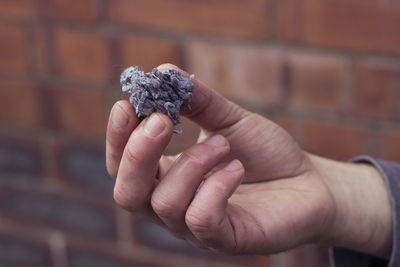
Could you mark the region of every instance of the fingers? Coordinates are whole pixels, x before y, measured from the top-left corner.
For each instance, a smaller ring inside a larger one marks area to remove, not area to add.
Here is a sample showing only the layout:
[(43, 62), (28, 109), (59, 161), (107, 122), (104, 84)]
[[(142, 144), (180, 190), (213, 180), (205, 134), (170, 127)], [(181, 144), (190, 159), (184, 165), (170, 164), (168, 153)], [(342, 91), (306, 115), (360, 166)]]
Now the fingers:
[(133, 211), (137, 210), (143, 207), (148, 200), (154, 183), (159, 161), (164, 150), (172, 137), (173, 127), (171, 120), (163, 114), (155, 113), (145, 120), (134, 130), (129, 139), (123, 152), (114, 189), (114, 198), (117, 203), (124, 208)]
[(184, 218), (187, 209), (205, 175), (225, 157), (229, 152), (229, 145), (226, 139), (222, 135), (217, 135), (207, 140), (203, 143), (194, 146), (183, 152), (159, 183), (152, 194), (151, 203), (154, 210), (164, 223), (174, 232), (179, 232), (186, 228)]
[(107, 169), (111, 177), (116, 178), (120, 162), (124, 148), (132, 131), (137, 125), (139, 121), (131, 104), (128, 101), (125, 100), (116, 102), (111, 110), (110, 117), (108, 123), (106, 138), (106, 163)]
[(209, 248), (213, 248), (219, 251), (227, 251), (234, 252), (237, 247), (237, 243), (234, 224), (227, 210), (227, 204), (230, 197), (240, 184), (244, 176), (244, 169), (242, 164), (238, 160), (234, 160), (223, 169), (210, 176), (205, 182), (193, 200), (186, 213), (185, 220), (188, 227), (197, 239)]
[[(191, 104), (191, 110), (186, 110), (183, 114), (201, 126), (201, 127), (211, 131), (217, 131), (220, 129), (225, 128), (234, 124), (240, 120), (248, 114), (248, 112), (242, 108), (218, 94), (218, 93), (210, 89), (205, 85), (196, 79), (192, 79), (195, 86), (193, 92), (193, 96)], [(168, 69), (178, 69), (184, 76), (189, 77), (189, 74), (181, 70), (177, 67), (171, 64), (163, 64), (158, 67), (159, 71), (164, 71)]]

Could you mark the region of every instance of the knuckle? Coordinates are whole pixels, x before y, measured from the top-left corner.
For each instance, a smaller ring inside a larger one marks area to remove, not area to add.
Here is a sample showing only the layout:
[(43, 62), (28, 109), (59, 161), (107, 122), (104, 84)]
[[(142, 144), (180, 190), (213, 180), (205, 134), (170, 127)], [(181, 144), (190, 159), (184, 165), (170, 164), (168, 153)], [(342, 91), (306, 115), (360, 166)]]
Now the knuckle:
[(134, 166), (141, 166), (141, 164), (143, 160), (139, 157), (138, 156), (136, 152), (132, 146), (127, 145), (125, 149), (125, 154), (128, 161), (128, 162)]
[(191, 209), (186, 213), (185, 218), (185, 222), (189, 229), (194, 232), (198, 234), (205, 234), (211, 231), (211, 220), (208, 219), (203, 212), (199, 212), (199, 210), (195, 209)]
[(116, 187), (114, 188), (113, 197), (115, 202), (121, 207), (125, 209), (130, 210), (130, 204), (131, 204), (129, 199), (125, 193), (120, 189), (118, 188), (120, 187)]
[(212, 216), (204, 214), (197, 214), (193, 212), (188, 212), (185, 217), (185, 222), (188, 227), (193, 234), (200, 240), (202, 244), (209, 248), (212, 248), (213, 251), (219, 253), (228, 253), (234, 251), (230, 244), (224, 244), (216, 231), (216, 228), (214, 228), (214, 224), (212, 220)]
[(207, 166), (212, 162), (218, 159), (220, 159), (229, 152), (229, 146), (218, 148), (211, 147), (206, 144), (202, 143), (194, 146), (183, 152), (180, 157), (179, 161), (192, 164), (196, 167), (200, 167)]
[(217, 225), (219, 223), (213, 220), (213, 214), (203, 211), (199, 209), (195, 210), (193, 209), (190, 211), (188, 211), (185, 217), (185, 222), (187, 226), (190, 230), (196, 237), (204, 245), (208, 248), (212, 248), (213, 251), (219, 253), (230, 253), (235, 251), (234, 245), (229, 242), (226, 242), (221, 239)]
[(118, 139), (120, 140), (116, 140), (116, 138), (112, 138), (108, 136), (106, 139), (106, 153), (112, 156), (113, 157), (117, 157), (119, 153), (120, 154), (121, 154), (124, 148), (124, 144), (122, 142), (121, 144), (120, 136)]
[(172, 204), (171, 202), (160, 196), (160, 194), (156, 194), (158, 195), (153, 195), (151, 199), (151, 205), (155, 213), (164, 218), (171, 218), (175, 217), (178, 212), (179, 209)]
[(126, 192), (123, 188), (122, 190), (123, 187), (116, 186), (114, 189), (113, 196), (115, 202), (122, 208), (129, 211), (135, 211), (139, 209), (143, 204), (143, 200), (138, 198), (139, 197), (135, 197), (128, 192)]
[(205, 149), (198, 149), (196, 150), (192, 149), (194, 150), (190, 150), (184, 151), (181, 155), (181, 160), (185, 162), (189, 162), (193, 164), (198, 166), (202, 166), (206, 165), (207, 159), (205, 156), (206, 154), (204, 150)]

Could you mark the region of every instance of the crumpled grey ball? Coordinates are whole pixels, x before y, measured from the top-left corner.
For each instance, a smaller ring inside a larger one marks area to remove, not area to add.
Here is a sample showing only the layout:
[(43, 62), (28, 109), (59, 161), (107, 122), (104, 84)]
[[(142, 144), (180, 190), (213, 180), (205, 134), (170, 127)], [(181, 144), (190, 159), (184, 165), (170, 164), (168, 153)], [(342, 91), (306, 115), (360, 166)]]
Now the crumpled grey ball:
[[(155, 112), (159, 112), (168, 116), (173, 121), (174, 126), (181, 123), (180, 117), (179, 113), (187, 107), (190, 107), (194, 85), (192, 81), (193, 77), (191, 75), (190, 79), (186, 78), (177, 70), (173, 69), (169, 69), (164, 72), (161, 72), (155, 68), (150, 73), (145, 73), (138, 67), (129, 67), (121, 73), (120, 81), (123, 92), (131, 93), (130, 102), (136, 110), (136, 113), (141, 120)], [(180, 134), (183, 132), (175, 128), (173, 132)]]

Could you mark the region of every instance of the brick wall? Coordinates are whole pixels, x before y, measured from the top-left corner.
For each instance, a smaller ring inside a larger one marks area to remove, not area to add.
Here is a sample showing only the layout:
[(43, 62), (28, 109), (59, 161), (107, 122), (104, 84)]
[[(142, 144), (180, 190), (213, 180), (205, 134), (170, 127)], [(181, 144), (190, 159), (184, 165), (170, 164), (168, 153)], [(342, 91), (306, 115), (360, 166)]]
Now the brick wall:
[[(228, 257), (215, 255), (193, 248), (184, 242), (173, 238), (158, 227), (135, 218), (115, 206), (112, 199), (113, 182), (107, 175), (104, 165), (104, 142), (106, 121), (112, 103), (123, 97), (118, 82), (121, 71), (129, 65), (140, 65), (147, 71), (161, 63), (169, 62), (179, 65), (232, 100), (277, 122), (290, 132), (305, 149), (313, 153), (342, 160), (365, 153), (388, 160), (400, 160), (400, 26), (400, 1), (298, 0), (79, 0), (0, 0), (0, 265), (9, 266), (245, 266), (327, 266), (327, 249), (309, 245), (289, 252), (267, 257), (257, 256)], [(190, 121), (184, 120), (184, 135), (174, 138), (167, 151), (173, 153), (180, 151), (195, 141), (198, 130)]]

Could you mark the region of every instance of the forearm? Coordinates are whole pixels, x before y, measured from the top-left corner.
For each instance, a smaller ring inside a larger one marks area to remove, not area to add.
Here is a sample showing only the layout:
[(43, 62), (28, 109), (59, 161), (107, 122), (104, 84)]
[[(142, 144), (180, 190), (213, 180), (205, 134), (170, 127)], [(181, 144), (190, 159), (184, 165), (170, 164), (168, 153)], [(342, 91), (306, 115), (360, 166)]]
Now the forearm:
[(374, 167), (364, 164), (356, 164), (339, 162), (319, 157), (313, 155), (309, 155), (311, 160), (318, 174), (325, 182), (332, 193), (336, 204), (334, 219), (328, 226), (322, 237), (322, 242), (331, 246), (347, 248), (386, 258), (390, 256), (392, 245), (393, 218), (390, 198), (388, 189), (382, 176)]

